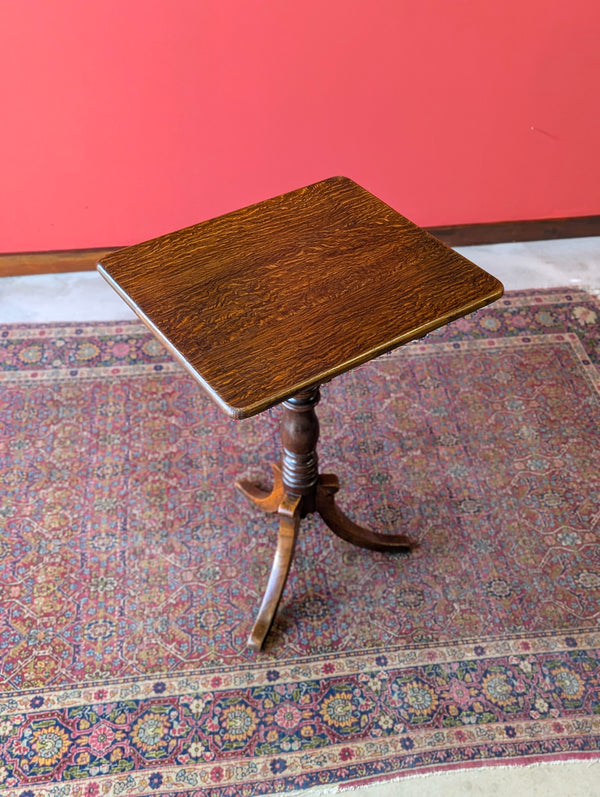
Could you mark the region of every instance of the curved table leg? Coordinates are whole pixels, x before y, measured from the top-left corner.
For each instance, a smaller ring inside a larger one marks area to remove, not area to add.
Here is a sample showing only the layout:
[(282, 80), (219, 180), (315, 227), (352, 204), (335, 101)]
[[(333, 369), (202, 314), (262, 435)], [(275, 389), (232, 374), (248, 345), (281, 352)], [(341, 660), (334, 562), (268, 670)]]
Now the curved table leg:
[(258, 615), (248, 640), (248, 647), (256, 651), (260, 650), (272, 623), (286, 582), (294, 550), (301, 518), (301, 496), (284, 495), (282, 502), (278, 509), (280, 520), (278, 543), (268, 583)]
[(338, 536), (346, 541), (363, 548), (380, 551), (395, 552), (408, 552), (414, 547), (405, 535), (392, 535), (376, 533), (355, 523), (342, 512), (336, 505), (334, 496), (339, 491), (339, 483), (337, 477), (332, 474), (321, 474), (316, 489), (316, 509), (328, 527)]
[(274, 475), (274, 485), (271, 492), (264, 491), (251, 481), (243, 479), (235, 482), (236, 488), (247, 498), (264, 511), (271, 513), (277, 512), (284, 498), (284, 488), (281, 467), (273, 463), (272, 468)]

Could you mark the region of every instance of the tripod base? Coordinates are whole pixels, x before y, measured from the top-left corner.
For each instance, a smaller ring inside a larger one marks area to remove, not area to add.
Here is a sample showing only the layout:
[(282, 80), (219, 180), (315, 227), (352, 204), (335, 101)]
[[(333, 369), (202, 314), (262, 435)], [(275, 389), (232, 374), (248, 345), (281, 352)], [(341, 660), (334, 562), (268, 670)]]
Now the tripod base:
[(236, 486), (247, 498), (264, 511), (278, 514), (280, 526), (277, 547), (268, 583), (258, 615), (248, 640), (248, 647), (256, 651), (260, 650), (271, 626), (286, 582), (293, 555), (301, 519), (308, 514), (316, 511), (335, 534), (344, 540), (360, 547), (378, 551), (399, 552), (409, 552), (412, 546), (408, 538), (403, 535), (380, 534), (356, 524), (339, 509), (334, 499), (339, 489), (338, 478), (332, 474), (320, 474), (312, 488), (299, 495), (286, 488), (281, 467), (274, 464), (274, 487), (270, 493), (263, 490), (248, 480), (236, 481)]

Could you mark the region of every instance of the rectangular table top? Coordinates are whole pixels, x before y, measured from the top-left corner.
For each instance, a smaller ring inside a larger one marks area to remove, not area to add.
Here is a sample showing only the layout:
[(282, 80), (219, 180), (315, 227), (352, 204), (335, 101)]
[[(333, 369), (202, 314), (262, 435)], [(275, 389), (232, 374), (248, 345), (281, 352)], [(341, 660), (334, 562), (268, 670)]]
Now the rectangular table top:
[(98, 270), (223, 408), (237, 418), (253, 415), (308, 387), (320, 383), (499, 298), (504, 290), (499, 281), (440, 242), (348, 178), (335, 177), (196, 225), (103, 256)]

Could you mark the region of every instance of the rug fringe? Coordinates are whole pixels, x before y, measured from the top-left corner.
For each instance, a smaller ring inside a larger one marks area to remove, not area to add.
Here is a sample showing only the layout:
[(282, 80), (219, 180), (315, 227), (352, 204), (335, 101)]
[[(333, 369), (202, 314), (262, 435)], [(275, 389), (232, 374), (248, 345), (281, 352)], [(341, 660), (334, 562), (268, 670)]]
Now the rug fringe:
[(587, 285), (581, 285), (577, 287), (592, 295), (597, 298), (600, 298), (600, 287), (596, 287)]
[(475, 778), (483, 780), (487, 776), (499, 770), (506, 771), (510, 770), (537, 769), (555, 766), (577, 765), (587, 769), (600, 766), (600, 758), (587, 756), (583, 758), (572, 758), (549, 760), (525, 761), (521, 763), (503, 764), (499, 763), (486, 766), (473, 766), (459, 767), (420, 773), (418, 772), (391, 777), (388, 779), (364, 781), (346, 784), (341, 783), (331, 788), (323, 787), (317, 787), (306, 791), (289, 793), (288, 797), (317, 797), (328, 794), (342, 794), (348, 792), (356, 792), (392, 786), (408, 780), (413, 781), (438, 778), (441, 776), (470, 774)]

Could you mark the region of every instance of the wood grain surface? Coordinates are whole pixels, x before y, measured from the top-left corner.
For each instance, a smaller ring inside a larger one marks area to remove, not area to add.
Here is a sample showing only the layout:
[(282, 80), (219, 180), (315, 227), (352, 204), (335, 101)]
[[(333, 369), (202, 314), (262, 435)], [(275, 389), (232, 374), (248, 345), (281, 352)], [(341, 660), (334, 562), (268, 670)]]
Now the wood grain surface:
[(97, 266), (102, 274), (227, 412), (237, 418), (255, 414), (309, 386), (319, 383), (501, 297), (503, 289), (500, 282), (409, 221), (348, 178), (335, 177), (162, 237), (105, 255)]

